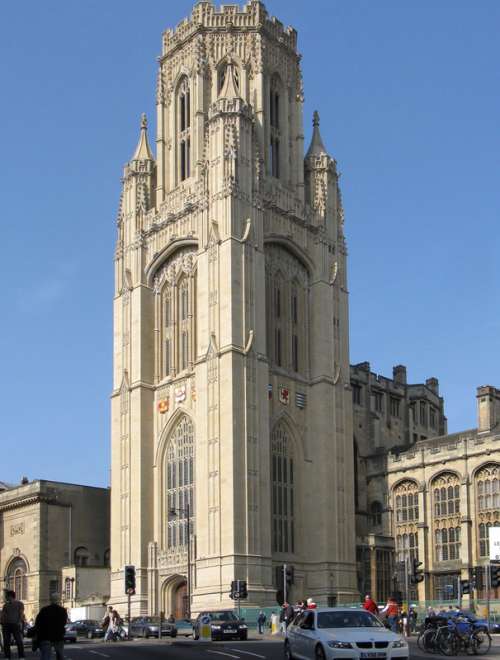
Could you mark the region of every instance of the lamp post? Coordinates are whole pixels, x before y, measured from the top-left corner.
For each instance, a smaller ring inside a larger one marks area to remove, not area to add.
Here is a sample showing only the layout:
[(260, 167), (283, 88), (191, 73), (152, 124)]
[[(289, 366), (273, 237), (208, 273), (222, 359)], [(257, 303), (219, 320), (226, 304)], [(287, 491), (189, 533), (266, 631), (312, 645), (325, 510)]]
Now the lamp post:
[(169, 513), (172, 518), (182, 514), (186, 515), (187, 519), (187, 543), (188, 547), (187, 552), (187, 618), (191, 620), (191, 547), (191, 535), (190, 512), (190, 504), (188, 500), (186, 508), (171, 508)]

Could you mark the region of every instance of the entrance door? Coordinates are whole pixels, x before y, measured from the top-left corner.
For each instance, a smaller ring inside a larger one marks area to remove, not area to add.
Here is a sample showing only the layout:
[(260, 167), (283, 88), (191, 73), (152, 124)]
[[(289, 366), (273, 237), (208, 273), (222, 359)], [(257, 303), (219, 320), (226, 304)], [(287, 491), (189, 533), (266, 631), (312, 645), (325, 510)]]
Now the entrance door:
[(176, 619), (185, 619), (187, 616), (187, 586), (186, 582), (179, 584), (174, 594), (174, 611), (173, 613)]

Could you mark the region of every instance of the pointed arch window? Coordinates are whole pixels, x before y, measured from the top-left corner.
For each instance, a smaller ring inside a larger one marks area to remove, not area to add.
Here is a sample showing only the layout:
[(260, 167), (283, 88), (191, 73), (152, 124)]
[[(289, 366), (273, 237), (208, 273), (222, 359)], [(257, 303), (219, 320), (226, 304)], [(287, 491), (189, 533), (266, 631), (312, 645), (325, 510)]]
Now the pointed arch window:
[(435, 545), (435, 558), (437, 562), (453, 560), (458, 560), (460, 556), (461, 541), (460, 534), (460, 488), (458, 475), (452, 473), (445, 473), (434, 478), (431, 484), (431, 489), (433, 500), (433, 508), (434, 512), (433, 521)]
[[(189, 531), (192, 538), (194, 534), (195, 517), (194, 512), (194, 475), (195, 461), (193, 425), (190, 419), (184, 414), (174, 429), (167, 447), (166, 475), (166, 508), (168, 513), (167, 536), (166, 542), (169, 549), (188, 545), (188, 513), (189, 515)], [(169, 514), (175, 511), (175, 515)]]
[(183, 77), (180, 82), (178, 89), (178, 97), (177, 110), (178, 116), (177, 120), (178, 132), (177, 138), (178, 150), (178, 166), (179, 180), (182, 181), (190, 177), (191, 159), (191, 106), (189, 81), (187, 77)]
[(280, 102), (282, 85), (279, 77), (275, 74), (271, 79), (269, 100), (270, 100), (269, 114), (270, 120), (269, 165), (269, 171), (272, 176), (280, 179), (280, 155), (281, 133), (281, 121)]
[(484, 466), (475, 474), (476, 506), (478, 548), (480, 557), (489, 557), (489, 530), (491, 527), (500, 526), (500, 465), (492, 463)]
[(25, 561), (20, 557), (18, 557), (9, 564), (5, 578), (6, 588), (14, 591), (18, 600), (27, 600), (27, 566)]
[(272, 542), (273, 552), (290, 554), (295, 552), (295, 523), (294, 460), (292, 445), (286, 429), (280, 424), (273, 432), (271, 442), (272, 455), (271, 459), (272, 479)]

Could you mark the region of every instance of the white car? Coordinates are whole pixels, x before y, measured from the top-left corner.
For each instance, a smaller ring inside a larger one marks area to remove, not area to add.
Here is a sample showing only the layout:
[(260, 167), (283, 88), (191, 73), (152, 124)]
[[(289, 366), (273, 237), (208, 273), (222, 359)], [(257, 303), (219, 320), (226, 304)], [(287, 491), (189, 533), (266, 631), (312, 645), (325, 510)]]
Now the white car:
[(408, 660), (409, 656), (408, 644), (404, 638), (386, 629), (379, 619), (364, 609), (328, 608), (319, 608), (304, 611), (297, 616), (287, 629), (285, 641), (285, 659), (290, 660), (388, 660), (401, 659)]

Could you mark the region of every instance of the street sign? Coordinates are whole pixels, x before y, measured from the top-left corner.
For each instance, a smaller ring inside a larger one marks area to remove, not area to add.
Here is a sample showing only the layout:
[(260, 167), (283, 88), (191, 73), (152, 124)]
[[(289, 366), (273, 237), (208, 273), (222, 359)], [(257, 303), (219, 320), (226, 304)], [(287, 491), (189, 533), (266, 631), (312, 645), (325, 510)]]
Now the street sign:
[(494, 526), (488, 528), (489, 532), (489, 537), (490, 561), (500, 561), (500, 527), (492, 527)]

